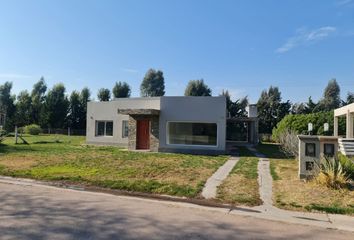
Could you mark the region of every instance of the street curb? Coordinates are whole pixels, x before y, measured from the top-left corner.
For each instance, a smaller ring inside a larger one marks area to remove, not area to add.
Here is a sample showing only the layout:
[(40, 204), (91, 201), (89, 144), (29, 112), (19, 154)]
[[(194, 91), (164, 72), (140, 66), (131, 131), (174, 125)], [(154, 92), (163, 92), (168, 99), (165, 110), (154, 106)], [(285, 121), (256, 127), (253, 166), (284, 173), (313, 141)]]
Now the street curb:
[[(131, 192), (119, 190), (104, 189), (99, 187), (85, 187), (77, 185), (54, 182), (41, 181), (30, 179), (9, 177), (0, 175), (0, 183), (28, 186), (37, 186), (61, 189), (66, 190), (78, 191), (95, 194), (95, 193), (100, 194), (100, 193), (119, 197), (131, 197), (139, 200), (154, 201), (160, 201), (166, 204), (169, 202), (172, 204), (191, 204), (189, 207), (215, 211), (220, 210), (227, 214), (231, 214), (246, 217), (252, 217), (260, 219), (286, 223), (291, 224), (298, 224), (308, 226), (314, 226), (329, 229), (344, 231), (354, 232), (354, 217), (343, 215), (333, 215), (332, 213), (330, 219), (327, 213), (299, 212), (286, 210), (273, 207), (270, 209), (262, 209), (262, 205), (254, 207), (240, 206), (236, 206), (228, 204), (221, 204), (210, 200), (194, 199), (155, 194)], [(318, 224), (318, 217), (321, 218), (324, 214), (330, 221), (326, 221), (323, 225)], [(280, 217), (276, 212), (287, 212), (288, 216), (286, 217)], [(333, 217), (337, 218), (336, 220), (337, 224), (331, 221)], [(308, 215), (314, 216), (315, 218), (308, 218)], [(341, 223), (340, 222), (344, 220), (340, 218), (348, 218)], [(348, 220), (350, 217), (350, 223), (348, 226)]]

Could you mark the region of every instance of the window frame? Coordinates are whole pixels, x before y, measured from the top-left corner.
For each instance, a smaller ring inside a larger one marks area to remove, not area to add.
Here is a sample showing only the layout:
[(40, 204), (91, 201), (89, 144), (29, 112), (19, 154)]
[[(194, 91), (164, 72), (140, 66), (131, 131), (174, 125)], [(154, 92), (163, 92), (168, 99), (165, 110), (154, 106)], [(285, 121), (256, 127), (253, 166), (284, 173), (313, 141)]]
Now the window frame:
[[(310, 142), (312, 143), (305, 143), (305, 156), (308, 157), (316, 157), (317, 153), (316, 155), (316, 143)], [(313, 145), (314, 149), (313, 155), (311, 154), (309, 154), (308, 147), (308, 145)]]
[[(122, 120), (122, 138), (124, 139), (129, 137), (129, 120)], [(125, 135), (125, 127), (127, 127), (128, 128), (127, 133), (127, 135)], [(126, 122), (126, 126), (125, 125)]]
[[(323, 154), (328, 157), (334, 157), (335, 153), (335, 144), (333, 143), (324, 143), (323, 148)], [(329, 144), (332, 148), (333, 152), (329, 154), (326, 153), (326, 146), (328, 146)]]
[[(95, 137), (113, 137), (114, 133), (114, 121), (112, 120), (96, 120), (95, 123)], [(98, 135), (98, 124), (100, 123), (103, 122), (104, 124), (104, 131), (103, 135)], [(107, 135), (107, 123), (112, 123), (112, 135)]]
[[(218, 139), (219, 133), (219, 127), (217, 122), (196, 121), (195, 121), (166, 121), (166, 145), (171, 146), (191, 147), (210, 148), (218, 148), (219, 146), (219, 137)], [(215, 124), (216, 126), (216, 145), (208, 145), (190, 144), (180, 144), (170, 143), (169, 140), (170, 135), (169, 132), (169, 124), (171, 123), (194, 123), (211, 124)]]

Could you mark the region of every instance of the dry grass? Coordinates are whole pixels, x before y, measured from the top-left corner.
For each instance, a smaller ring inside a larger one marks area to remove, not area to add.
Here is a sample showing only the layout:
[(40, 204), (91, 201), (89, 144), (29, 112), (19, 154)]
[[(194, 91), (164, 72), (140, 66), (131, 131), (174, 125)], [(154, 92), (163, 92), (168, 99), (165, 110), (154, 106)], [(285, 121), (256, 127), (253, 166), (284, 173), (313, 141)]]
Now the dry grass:
[(252, 157), (242, 157), (236, 165), (233, 170), (223, 183), (219, 186), (217, 194), (217, 199), (224, 202), (236, 205), (241, 205), (254, 206), (259, 205), (262, 203), (260, 199), (259, 191), (259, 187), (257, 179), (258, 177), (257, 170), (258, 162), (258, 158)]
[(279, 179), (273, 182), (273, 199), (276, 206), (281, 208), (294, 210), (309, 211), (318, 210), (336, 213), (342, 213), (352, 215), (354, 215), (354, 192), (347, 189), (335, 190), (337, 189), (331, 189), (322, 185), (318, 184), (314, 181), (306, 182), (298, 179), (298, 161), (294, 160), (289, 160), (271, 159), (271, 165)]
[(219, 166), (226, 162), (227, 156), (200, 156), (181, 154), (151, 153), (132, 152), (114, 147), (100, 146), (102, 147), (83, 145), (84, 137), (74, 137), (45, 135), (36, 137), (30, 136), (24, 137), (31, 145), (13, 145), (13, 139), (7, 139), (0, 147), (0, 174), (48, 180), (62, 180), (125, 190), (168, 194), (193, 197), (197, 196), (205, 182)]

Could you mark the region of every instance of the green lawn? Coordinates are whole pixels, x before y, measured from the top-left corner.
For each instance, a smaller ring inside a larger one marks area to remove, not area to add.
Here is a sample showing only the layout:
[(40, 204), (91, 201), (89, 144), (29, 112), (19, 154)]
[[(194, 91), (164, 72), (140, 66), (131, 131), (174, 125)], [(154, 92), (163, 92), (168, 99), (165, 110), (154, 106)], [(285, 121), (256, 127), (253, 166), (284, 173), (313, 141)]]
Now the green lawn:
[(233, 169), (229, 176), (225, 180), (219, 187), (217, 194), (217, 199), (223, 202), (230, 203), (236, 205), (242, 205), (253, 206), (260, 205), (262, 202), (260, 198), (259, 191), (259, 187), (257, 179), (258, 177), (257, 168), (259, 159), (252, 156), (253, 154), (246, 149), (241, 147), (240, 150), (240, 159)]
[(228, 156), (201, 156), (182, 154), (152, 153), (132, 152), (117, 147), (101, 146), (86, 146), (84, 137), (70, 137), (62, 135), (43, 135), (39, 136), (24, 136), (30, 145), (19, 144), (15, 145), (13, 138), (7, 138), (0, 146), (0, 175), (23, 177), (44, 180), (55, 180), (124, 190), (192, 197), (198, 197), (206, 180), (227, 160)]

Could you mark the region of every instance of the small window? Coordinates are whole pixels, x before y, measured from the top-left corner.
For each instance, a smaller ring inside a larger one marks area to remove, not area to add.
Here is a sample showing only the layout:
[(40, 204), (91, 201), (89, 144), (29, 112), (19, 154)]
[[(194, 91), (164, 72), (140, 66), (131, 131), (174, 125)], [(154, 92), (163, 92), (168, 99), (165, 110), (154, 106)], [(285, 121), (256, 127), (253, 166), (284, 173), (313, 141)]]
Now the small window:
[(334, 144), (324, 144), (324, 155), (329, 157), (333, 157), (334, 155)]
[(122, 123), (122, 138), (124, 138), (128, 137), (129, 131), (128, 121), (127, 120), (123, 120)]
[(316, 144), (314, 143), (306, 143), (305, 150), (305, 155), (311, 157), (316, 157)]
[(96, 136), (113, 136), (113, 121), (96, 121)]
[(315, 162), (307, 161), (305, 162), (306, 166), (305, 166), (307, 171), (312, 171), (314, 168), (314, 163)]

